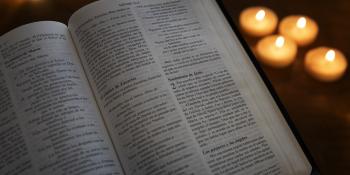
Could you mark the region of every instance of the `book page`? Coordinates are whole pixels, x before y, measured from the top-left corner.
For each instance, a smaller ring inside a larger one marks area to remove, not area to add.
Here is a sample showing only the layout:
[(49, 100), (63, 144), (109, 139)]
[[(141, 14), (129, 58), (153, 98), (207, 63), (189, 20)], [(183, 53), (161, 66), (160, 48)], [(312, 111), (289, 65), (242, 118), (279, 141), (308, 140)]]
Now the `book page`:
[(209, 174), (210, 171), (202, 157), (197, 143), (177, 102), (157, 59), (152, 52), (148, 42), (144, 36), (143, 30), (132, 8), (129, 3), (122, 4), (112, 1), (99, 1), (81, 9), (71, 19), (69, 27), (78, 49), (85, 69), (106, 122), (111, 136), (126, 173), (135, 175), (142, 174)]
[(251, 62), (249, 57), (240, 43), (238, 39), (222, 13), (216, 2), (213, 0), (205, 0), (201, 1), (197, 1), (198, 3), (195, 7), (204, 7), (197, 10), (202, 21), (208, 21), (209, 25), (208, 26), (212, 32), (208, 37), (222, 51), (225, 64), (233, 68), (228, 70), (230, 70), (235, 78), (236, 83), (244, 96), (247, 103), (254, 114), (261, 130), (264, 134), (270, 145), (277, 154), (279, 160), (288, 171), (288, 174), (311, 174), (312, 168), (301, 148), (285, 120), (283, 115), (263, 82), (254, 66)]
[[(118, 1), (104, 0), (89, 5), (81, 9), (72, 16), (68, 25), (71, 32), (104, 118), (107, 122), (109, 132), (127, 174), (274, 174), (309, 174), (310, 166), (284, 121), (283, 117), (274, 103), (255, 69), (244, 52), (224, 21), (213, 1), (185, 0), (152, 0)], [(215, 28), (226, 28), (223, 33)]]
[(29, 24), (15, 29), (0, 38), (0, 102), (0, 174), (13, 175), (23, 174), (48, 175), (76, 174), (89, 175), (116, 175), (123, 174), (114, 150), (103, 124), (101, 117), (86, 79), (81, 68), (78, 57), (66, 26), (57, 22), (46, 21)]
[(26, 144), (24, 140), (23, 133), (19, 124), (18, 118), (16, 116), (7, 86), (2, 73), (0, 70), (0, 173), (12, 175), (17, 174), (30, 174), (32, 167), (31, 163), (30, 158)]

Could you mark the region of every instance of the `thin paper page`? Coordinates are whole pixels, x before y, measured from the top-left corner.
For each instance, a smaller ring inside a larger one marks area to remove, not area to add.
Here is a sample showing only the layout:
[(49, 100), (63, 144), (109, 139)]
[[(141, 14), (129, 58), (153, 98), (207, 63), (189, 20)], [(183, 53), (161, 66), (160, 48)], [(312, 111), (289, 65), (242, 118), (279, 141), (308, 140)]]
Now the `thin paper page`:
[[(15, 120), (4, 125), (4, 129), (14, 124), (13, 140), (17, 136), (23, 153), (19, 152), (18, 160), (13, 160), (14, 164), (21, 162), (16, 169), (8, 169), (14, 167), (8, 166), (0, 167), (0, 174), (17, 174), (18, 170), (22, 174), (54, 175), (69, 174), (99, 175), (122, 174), (121, 169), (112, 146), (107, 135), (101, 118), (86, 80), (82, 72), (78, 57), (73, 46), (66, 25), (56, 22), (47, 21), (29, 24), (18, 28), (6, 34), (0, 38), (1, 47), (0, 52), (1, 70), (4, 76), (5, 83), (0, 86), (5, 89), (4, 84), (9, 91), (9, 95), (5, 94), (8, 99), (8, 103), (12, 103), (15, 114), (7, 113), (8, 118), (1, 116), (1, 120)], [(15, 143), (9, 143), (14, 147), (19, 146)], [(5, 155), (11, 150), (3, 150)], [(22, 161), (21, 154), (26, 161)], [(3, 161), (10, 162), (8, 159)]]
[(287, 172), (280, 162), (277, 152), (273, 149), (260, 128), (256, 115), (249, 104), (236, 81), (238, 75), (233, 76), (230, 71), (231, 67), (224, 61), (223, 50), (213, 42), (215, 36), (207, 26), (211, 23), (203, 19), (205, 14), (200, 13), (201, 7), (199, 1), (183, 1), (151, 1), (137, 7), (137, 13), (150, 41), (155, 54), (158, 58), (168, 80), (173, 87), (176, 98), (180, 105), (200, 147), (202, 153), (213, 174), (258, 174), (266, 172), (273, 174), (286, 174)]
[[(236, 50), (237, 45), (225, 45), (222, 39), (235, 39), (230, 35), (221, 36), (214, 28), (227, 27), (220, 23), (216, 26), (212, 23), (206, 7), (218, 14), (213, 1), (175, 0), (111, 1), (106, 0), (94, 3), (78, 11), (70, 20), (69, 27), (80, 54), (85, 69), (91, 82), (100, 107), (108, 124), (108, 128), (127, 173), (134, 174), (171, 173), (178, 169), (180, 173), (201, 174), (205, 172), (211, 174), (286, 174), (306, 173), (306, 168), (301, 166), (295, 170), (289, 164), (295, 160), (302, 160), (302, 164), (307, 163), (291, 136), (286, 125), (279, 118), (270, 126), (271, 115), (280, 115), (273, 106), (263, 105), (257, 107), (256, 96), (263, 98), (263, 102), (273, 103), (263, 90), (255, 91), (243, 79), (253, 77), (253, 86), (264, 88), (259, 79), (250, 62), (244, 68), (230, 59), (242, 60), (242, 50)], [(288, 159), (286, 152), (295, 154), (296, 159)], [(278, 143), (283, 140), (288, 145), (286, 150)], [(274, 134), (273, 131), (281, 131), (280, 135)], [(238, 53), (230, 55), (233, 49)], [(276, 137), (287, 137), (281, 139)]]
[[(204, 175), (210, 173), (196, 142), (178, 105), (162, 69), (147, 42), (142, 28), (134, 11), (135, 7), (132, 2), (124, 3), (118, 3), (118, 1), (98, 1), (79, 10), (70, 20), (69, 27), (78, 49), (85, 69), (91, 82), (114, 144), (127, 174), (199, 174)], [(136, 5), (141, 3), (135, 1)]]
[(0, 72), (0, 174), (7, 174), (11, 175), (16, 174), (29, 174), (34, 171), (32, 171), (32, 165), (27, 147), (23, 136), (23, 132), (19, 124), (19, 120), (15, 113), (6, 82), (1, 71)]

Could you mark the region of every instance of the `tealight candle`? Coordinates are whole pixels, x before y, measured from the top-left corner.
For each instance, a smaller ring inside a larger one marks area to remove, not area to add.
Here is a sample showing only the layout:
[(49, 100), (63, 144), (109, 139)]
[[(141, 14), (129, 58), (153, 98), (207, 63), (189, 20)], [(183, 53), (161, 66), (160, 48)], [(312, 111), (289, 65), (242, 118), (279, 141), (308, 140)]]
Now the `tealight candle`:
[(261, 62), (265, 64), (273, 67), (280, 68), (285, 67), (291, 64), (295, 59), (295, 57), (297, 53), (297, 44), (292, 40), (286, 37), (278, 35), (271, 35), (273, 36), (268, 36), (262, 39), (257, 43), (256, 50), (258, 58)]
[(337, 80), (342, 77), (342, 76), (345, 72), (347, 67), (347, 61), (344, 55), (339, 51), (338, 50), (325, 47), (320, 47), (309, 51), (306, 55), (304, 63), (306, 69), (310, 74), (313, 77), (317, 79), (322, 81), (329, 82)]
[(318, 33), (318, 27), (316, 22), (310, 18), (305, 16), (300, 16), (292, 15), (294, 16), (289, 16), (283, 19), (280, 24), (279, 27), (279, 33), (292, 39), (295, 40), (298, 45), (303, 46), (307, 45), (313, 42), (315, 39)]
[(258, 37), (265, 36), (274, 32), (277, 26), (278, 20), (277, 15), (271, 10), (265, 7), (251, 7), (244, 10), (243, 11), (240, 15), (239, 20), (241, 28), (248, 34), (254, 36)]

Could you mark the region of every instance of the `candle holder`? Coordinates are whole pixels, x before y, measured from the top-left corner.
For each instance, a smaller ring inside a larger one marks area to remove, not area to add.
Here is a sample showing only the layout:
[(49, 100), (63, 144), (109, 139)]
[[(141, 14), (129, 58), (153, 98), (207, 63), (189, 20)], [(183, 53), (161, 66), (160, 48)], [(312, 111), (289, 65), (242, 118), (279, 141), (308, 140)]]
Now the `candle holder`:
[(242, 30), (246, 32), (247, 34), (252, 36), (259, 37), (265, 36), (273, 33), (276, 29), (278, 21), (278, 17), (277, 16), (271, 9), (264, 7), (251, 7), (246, 9), (241, 13), (241, 14), (239, 19)]
[(262, 39), (257, 43), (256, 50), (257, 55), (259, 60), (263, 63), (269, 66), (277, 68), (283, 68), (289, 66), (295, 60), (297, 52), (297, 45), (294, 41), (287, 37), (279, 35), (271, 35), (273, 36), (268, 36)]
[(305, 68), (310, 75), (316, 79), (321, 81), (328, 82), (332, 82), (337, 80), (341, 78), (345, 72), (347, 68), (347, 61), (344, 55), (338, 50), (333, 48), (323, 47), (320, 47), (313, 49), (308, 52), (305, 57), (304, 64)]
[(312, 19), (310, 17), (299, 15), (291, 15), (293, 16), (288, 16), (283, 19), (282, 20), (279, 26), (279, 33), (292, 39), (300, 46), (305, 46), (310, 44), (314, 41), (317, 36), (318, 32), (318, 26), (316, 22)]

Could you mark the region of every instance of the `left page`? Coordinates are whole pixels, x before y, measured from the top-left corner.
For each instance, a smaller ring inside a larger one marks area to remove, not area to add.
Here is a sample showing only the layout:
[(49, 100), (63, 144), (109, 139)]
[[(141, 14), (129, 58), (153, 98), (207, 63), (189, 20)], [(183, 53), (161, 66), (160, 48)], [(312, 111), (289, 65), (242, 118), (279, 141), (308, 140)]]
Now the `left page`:
[(48, 175), (74, 174), (89, 175), (118, 175), (123, 173), (113, 147), (110, 141), (87, 81), (81, 67), (67, 28), (64, 24), (50, 21), (45, 21), (28, 24), (15, 29), (0, 38), (0, 142), (0, 174), (13, 175), (23, 174)]

